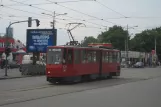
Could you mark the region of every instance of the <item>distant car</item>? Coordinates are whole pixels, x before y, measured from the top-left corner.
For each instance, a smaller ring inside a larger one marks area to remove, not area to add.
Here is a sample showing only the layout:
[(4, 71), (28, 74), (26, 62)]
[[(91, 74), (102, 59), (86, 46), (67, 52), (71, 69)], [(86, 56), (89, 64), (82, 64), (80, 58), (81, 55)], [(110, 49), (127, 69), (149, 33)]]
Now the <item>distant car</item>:
[(134, 64), (134, 68), (143, 68), (144, 66), (143, 62), (136, 62), (138, 63)]

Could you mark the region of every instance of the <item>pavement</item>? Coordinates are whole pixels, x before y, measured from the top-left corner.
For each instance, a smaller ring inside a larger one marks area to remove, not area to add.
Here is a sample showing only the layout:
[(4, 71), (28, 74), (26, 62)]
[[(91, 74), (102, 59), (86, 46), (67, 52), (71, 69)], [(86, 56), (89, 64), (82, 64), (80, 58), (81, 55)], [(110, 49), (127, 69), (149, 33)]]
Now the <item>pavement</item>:
[[(4, 104), (0, 106), (2, 107), (52, 107), (50, 106), (57, 107), (161, 107), (161, 103), (160, 98), (161, 100), (161, 94), (160, 89), (161, 91), (161, 85), (157, 85), (161, 82), (161, 78), (155, 78), (157, 79), (152, 79), (144, 81), (135, 82), (131, 83), (118, 85), (110, 87), (104, 87), (80, 91), (76, 91), (72, 90), (72, 92), (61, 94), (56, 94), (52, 96), (45, 96), (37, 98), (22, 100), (19, 99), (23, 99), (25, 97), (17, 97), (6, 100), (5, 102), (11, 102), (11, 103)], [(45, 91), (41, 91), (41, 92), (48, 93), (50, 92), (52, 94), (53, 91), (57, 91), (57, 93), (61, 93), (60, 92), (57, 88), (57, 90), (50, 89), (52, 90), (46, 89), (42, 89)], [(20, 102), (12, 102), (15, 100), (19, 100), (19, 101)], [(29, 94), (39, 94), (33, 92)], [(40, 92), (40, 91), (38, 90), (34, 92)], [(28, 97), (32, 95), (28, 95), (27, 97)], [(27, 94), (25, 91), (25, 95)]]
[[(0, 69), (0, 80), (8, 79), (12, 79), (19, 78), (32, 77), (29, 75), (21, 75), (21, 73), (18, 68), (13, 68), (15, 69), (8, 69), (7, 72), (7, 76), (5, 76), (5, 69)], [(138, 69), (136, 68), (121, 68), (122, 71), (128, 71), (130, 69)], [(142, 69), (146, 69), (148, 68), (144, 68)], [(39, 76), (41, 76), (40, 74)], [(159, 68), (159, 67), (158, 66), (158, 68)], [(139, 70), (139, 72), (140, 72), (140, 71)]]
[(45, 76), (37, 77), (33, 77), (13, 79), (7, 79), (3, 81), (0, 81), (0, 107), (35, 107), (37, 106), (42, 107), (46, 106), (47, 107), (55, 106), (56, 107), (161, 107), (161, 101), (160, 103), (161, 95), (161, 85), (157, 85), (161, 83), (161, 68), (140, 68), (136, 69), (130, 68), (128, 69), (123, 69), (120, 77), (116, 78), (99, 81), (95, 81), (75, 84), (59, 84), (55, 85), (47, 82)]
[(7, 76), (5, 76), (5, 69), (0, 69), (0, 80), (9, 79), (23, 78), (30, 77), (41, 76), (43, 75), (33, 75), (35, 76), (29, 75), (21, 75), (21, 73), (18, 68), (13, 68), (15, 69), (8, 69), (7, 72)]
[(18, 68), (13, 68), (15, 69), (8, 69), (7, 72), (7, 76), (5, 76), (5, 69), (0, 69), (0, 80), (9, 79), (21, 78), (30, 77), (28, 76), (21, 75), (21, 73)]

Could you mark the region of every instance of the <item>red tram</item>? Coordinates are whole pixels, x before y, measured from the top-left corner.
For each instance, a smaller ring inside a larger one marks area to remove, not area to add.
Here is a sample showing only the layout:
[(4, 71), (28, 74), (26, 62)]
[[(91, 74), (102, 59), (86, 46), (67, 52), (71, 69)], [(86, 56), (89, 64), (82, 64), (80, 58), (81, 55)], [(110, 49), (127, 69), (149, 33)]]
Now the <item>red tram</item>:
[(73, 82), (80, 81), (86, 79), (90, 79), (105, 78), (111, 76), (119, 76), (120, 74), (120, 50), (102, 48), (100, 47), (88, 47), (68, 46), (49, 46), (47, 50), (47, 58), (46, 71), (47, 81), (52, 82), (59, 82), (68, 81)]

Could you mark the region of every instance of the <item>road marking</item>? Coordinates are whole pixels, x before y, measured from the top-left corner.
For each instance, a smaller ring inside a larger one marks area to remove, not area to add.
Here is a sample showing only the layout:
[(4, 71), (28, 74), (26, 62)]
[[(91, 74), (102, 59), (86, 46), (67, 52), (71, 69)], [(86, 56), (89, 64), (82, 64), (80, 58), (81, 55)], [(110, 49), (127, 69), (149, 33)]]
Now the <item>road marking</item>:
[(14, 98), (10, 99), (4, 100), (8, 102), (9, 101), (13, 101), (18, 99), (22, 99), (20, 98)]

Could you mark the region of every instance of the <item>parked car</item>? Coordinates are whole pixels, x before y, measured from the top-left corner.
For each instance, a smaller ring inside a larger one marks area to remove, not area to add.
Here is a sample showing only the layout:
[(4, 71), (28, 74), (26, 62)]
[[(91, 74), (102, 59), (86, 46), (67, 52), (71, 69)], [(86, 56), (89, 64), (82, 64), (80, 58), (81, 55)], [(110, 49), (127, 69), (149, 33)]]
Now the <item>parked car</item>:
[(136, 68), (143, 68), (144, 66), (143, 62), (138, 62), (133, 65), (135, 69)]

